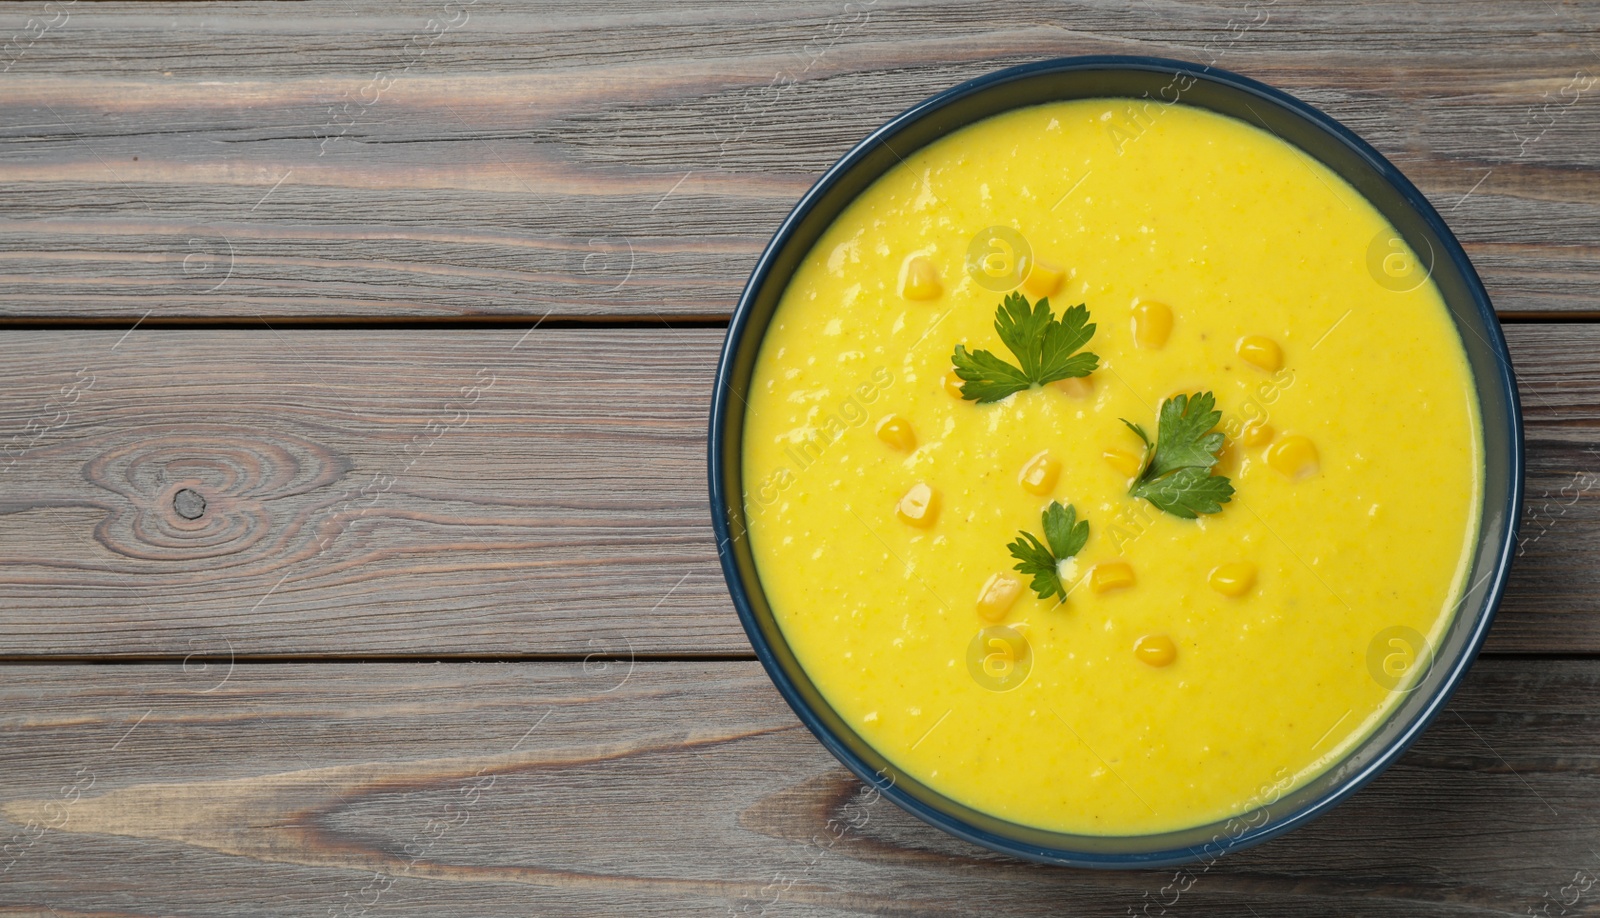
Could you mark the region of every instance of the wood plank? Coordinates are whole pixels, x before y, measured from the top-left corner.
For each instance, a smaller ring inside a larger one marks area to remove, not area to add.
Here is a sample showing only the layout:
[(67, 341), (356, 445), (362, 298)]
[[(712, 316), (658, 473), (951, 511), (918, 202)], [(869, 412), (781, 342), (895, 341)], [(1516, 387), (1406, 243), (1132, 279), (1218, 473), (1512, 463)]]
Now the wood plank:
[[(1484, 659), (1444, 715), (1400, 763), (1331, 814), (1297, 832), (1184, 875), (1172, 871), (1098, 872), (1043, 868), (992, 855), (928, 827), (864, 791), (794, 719), (755, 663), (642, 663), (630, 671), (588, 672), (579, 664), (257, 665), (190, 673), (175, 665), (0, 667), (0, 831), (6, 840), (1, 915), (437, 915), (470, 901), (479, 915), (973, 915), (1021, 916), (1158, 914), (1319, 916), (1514, 915), (1565, 899), (1600, 870), (1592, 845), (1600, 806), (1591, 792), (1600, 745), (1600, 661)], [(1576, 892), (1586, 911), (1596, 891)]]
[[(311, 645), (353, 653), (482, 653), (728, 650), (738, 646), (726, 599), (707, 607), (720, 588), (708, 523), (702, 444), (718, 331), (477, 330), (464, 332), (179, 331), (139, 329), (121, 342), (113, 332), (14, 332), (0, 340), (3, 427), (18, 453), (0, 494), (1, 644), (18, 653), (294, 653)], [(205, 506), (195, 519), (183, 518), (176, 494), (186, 488), (199, 494)], [(300, 620), (304, 637), (262, 640), (285, 620)]]
[[(476, 329), (342, 332), (243, 330), (13, 331), (0, 342), (0, 656), (173, 655), (448, 655), (748, 653), (716, 564), (704, 480), (704, 428), (720, 330)], [(1515, 325), (1508, 327), (1529, 420), (1529, 507), (1512, 587), (1488, 645), (1499, 651), (1600, 652), (1600, 370), (1590, 357), (1600, 346), (1600, 326)]]
[(132, 320), (557, 315), (632, 318), (727, 315), (759, 250), (796, 199), (823, 169), (878, 124), (929, 94), (1001, 66), (1062, 55), (1129, 52), (1211, 62), (1287, 88), (1346, 122), (1399, 163), (1448, 216), (1505, 312), (1597, 314), (1590, 294), (1600, 277), (1599, 167), (1595, 4), (1463, 2), (1130, 5), (1103, 0), (1066, 10), (1041, 0), (851, 0), (803, 10), (779, 1), (657, 6), (627, 2), (530, 6), (460, 0), (415, 10), (367, 0), (349, 5), (177, 5), (154, 17), (143, 4), (76, 4), (58, 14), (30, 4), (0, 8), (0, 34), (25, 36), (0, 51), (0, 318)]

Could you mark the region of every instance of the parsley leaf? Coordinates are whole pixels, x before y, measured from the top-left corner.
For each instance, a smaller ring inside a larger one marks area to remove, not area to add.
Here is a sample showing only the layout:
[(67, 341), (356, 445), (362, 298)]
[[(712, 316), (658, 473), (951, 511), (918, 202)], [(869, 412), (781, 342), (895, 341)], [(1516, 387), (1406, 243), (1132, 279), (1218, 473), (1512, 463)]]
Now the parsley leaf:
[(1032, 380), (1020, 370), (985, 349), (968, 354), (963, 345), (957, 344), (952, 358), (957, 376), (965, 381), (961, 388), (963, 398), (983, 403), (998, 401), (1014, 393), (1031, 388)]
[(1069, 378), (1087, 376), (1098, 367), (1098, 356), (1090, 352), (1077, 353), (1094, 335), (1097, 326), (1088, 322), (1089, 314), (1085, 305), (1081, 304), (1066, 309), (1059, 320), (1054, 317), (1046, 297), (1031, 306), (1024, 294), (1013, 292), (1005, 297), (996, 313), (995, 330), (1018, 362), (1014, 365), (986, 350), (968, 352), (964, 345), (957, 345), (952, 359), (956, 374), (964, 383), (961, 390), (964, 398), (982, 403), (997, 401), (1030, 387)]
[(1042, 600), (1058, 593), (1063, 601), (1068, 593), (1059, 575), (1059, 562), (1074, 556), (1082, 549), (1088, 538), (1089, 526), (1087, 520), (1078, 521), (1075, 506), (1064, 507), (1058, 502), (1053, 501), (1041, 516), (1045, 537), (1044, 542), (1029, 532), (1019, 532), (1019, 538), (1008, 544), (1011, 555), (1019, 561), (1014, 570), (1034, 576), (1030, 587)]
[(1159, 413), (1157, 438), (1154, 443), (1141, 426), (1123, 419), (1123, 423), (1144, 442), (1146, 449), (1141, 471), (1130, 490), (1131, 495), (1145, 499), (1164, 511), (1185, 519), (1194, 519), (1200, 514), (1213, 514), (1221, 511), (1221, 505), (1230, 501), (1234, 490), (1228, 478), (1209, 474), (1224, 443), (1224, 435), (1214, 429), (1221, 420), (1221, 412), (1216, 410), (1214, 395), (1208, 391), (1191, 395), (1179, 395), (1164, 402)]
[(1150, 481), (1139, 481), (1130, 492), (1135, 496), (1144, 498), (1160, 509), (1184, 519), (1195, 519), (1200, 514), (1213, 514), (1221, 512), (1223, 503), (1230, 502), (1234, 489), (1227, 477), (1210, 475), (1205, 469), (1191, 467), (1181, 469), (1167, 476)]
[[(1221, 420), (1221, 412), (1214, 409), (1215, 399), (1211, 392), (1202, 392), (1192, 396), (1180, 395), (1164, 401), (1159, 411), (1158, 436), (1145, 476), (1153, 478), (1184, 468), (1211, 469), (1218, 460), (1216, 453), (1223, 447), (1224, 435), (1214, 429)], [(1148, 437), (1142, 437), (1149, 446)]]

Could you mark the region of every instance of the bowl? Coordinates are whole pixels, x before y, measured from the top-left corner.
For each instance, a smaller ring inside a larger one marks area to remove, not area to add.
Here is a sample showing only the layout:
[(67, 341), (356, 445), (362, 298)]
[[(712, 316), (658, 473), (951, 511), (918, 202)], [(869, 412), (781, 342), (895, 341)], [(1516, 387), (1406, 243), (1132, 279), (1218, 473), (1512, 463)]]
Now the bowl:
[[(1050, 60), (996, 71), (938, 94), (889, 121), (848, 152), (803, 196), (760, 256), (733, 314), (716, 377), (709, 431), (709, 486), (720, 561), (738, 614), (759, 660), (804, 725), (854, 774), (899, 806), (939, 829), (993, 850), (1037, 862), (1083, 867), (1132, 868), (1174, 865), (1205, 860), (1265, 841), (1319, 817), (1377, 776), (1416, 740), (1443, 708), (1478, 653), (1505, 587), (1513, 554), (1523, 483), (1524, 449), (1516, 384), (1504, 339), (1483, 284), (1453, 234), (1422, 194), (1385, 158), (1336, 120), (1283, 92), (1230, 72), (1177, 61), (1142, 57), (1094, 56)], [(1260, 126), (1342, 176), (1388, 219), (1431, 273), (1460, 335), (1480, 402), (1485, 472), (1479, 536), (1464, 594), (1442, 639), (1417, 658), (1427, 665), (1381, 725), (1320, 776), (1285, 792), (1265, 788), (1246, 812), (1211, 824), (1148, 835), (1096, 836), (1053, 832), (1002, 820), (956, 802), (895, 768), (831, 709), (794, 656), (763, 594), (746, 531), (741, 459), (745, 396), (763, 336), (792, 274), (818, 238), (852, 200), (904, 156), (960, 128), (1011, 109), (1049, 102), (1096, 97), (1130, 97), (1146, 105), (1189, 104)]]

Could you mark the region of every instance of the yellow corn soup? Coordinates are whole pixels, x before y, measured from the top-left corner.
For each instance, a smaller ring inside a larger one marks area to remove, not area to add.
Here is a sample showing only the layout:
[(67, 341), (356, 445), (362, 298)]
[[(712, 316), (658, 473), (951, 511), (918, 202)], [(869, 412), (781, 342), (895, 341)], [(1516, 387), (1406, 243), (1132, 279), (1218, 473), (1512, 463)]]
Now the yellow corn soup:
[[(905, 158), (850, 205), (806, 257), (784, 294), (761, 349), (748, 402), (743, 461), (749, 533), (763, 588), (787, 640), (828, 703), (898, 769), (963, 804), (1012, 822), (1074, 834), (1131, 835), (1190, 827), (1246, 811), (1326, 769), (1380, 722), (1406, 688), (1406, 629), (1435, 642), (1450, 620), (1475, 538), (1482, 477), (1478, 409), (1463, 350), (1439, 293), (1380, 214), (1336, 174), (1268, 132), (1201, 109), (1101, 98), (1023, 108), (971, 125)], [(979, 405), (950, 391), (955, 344), (1015, 361), (994, 330), (996, 308), (1017, 276), (1029, 301), (1046, 295), (1055, 313), (1084, 302), (1098, 330), (1085, 349), (1100, 356), (1095, 373)], [(1163, 398), (1211, 390), (1228, 436), (1217, 469), (1237, 490), (1220, 513), (1182, 520), (1128, 494), (1144, 448), (1119, 418), (1155, 431)], [(1006, 547), (1022, 530), (1043, 537), (1040, 514), (1053, 501), (1072, 505), (1091, 528), (1085, 548), (1061, 567), (1069, 597), (1039, 600)]]

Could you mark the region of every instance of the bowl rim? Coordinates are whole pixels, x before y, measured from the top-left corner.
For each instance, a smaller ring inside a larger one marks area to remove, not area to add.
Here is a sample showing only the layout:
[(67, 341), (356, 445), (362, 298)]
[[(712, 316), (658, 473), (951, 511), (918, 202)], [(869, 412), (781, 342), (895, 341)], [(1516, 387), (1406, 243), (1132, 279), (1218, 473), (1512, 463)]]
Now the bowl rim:
[[(1190, 846), (1145, 852), (1096, 853), (1032, 845), (977, 828), (914, 797), (866, 763), (823, 723), (788, 676), (761, 632), (747, 591), (763, 589), (758, 581), (749, 585), (737, 567), (724, 457), (735, 361), (744, 342), (756, 297), (801, 223), (818, 201), (881, 144), (899, 155), (886, 139), (920, 119), (955, 102), (1008, 83), (1072, 71), (1117, 70), (1156, 73), (1213, 83), (1288, 110), (1343, 144), (1390, 186), (1440, 240), (1457, 270), (1472, 300), (1499, 370), (1491, 380), (1474, 370), (1475, 395), (1496, 389), (1504, 396), (1510, 439), (1504, 540), (1493, 560), (1481, 614), (1428, 701), (1411, 725), (1359, 767), (1355, 774), (1303, 808), (1232, 837), (1219, 853), (1230, 853), (1270, 840), (1322, 815), (1364, 787), (1398, 759), (1441, 713), (1477, 656), (1504, 595), (1518, 539), (1525, 470), (1525, 447), (1520, 400), (1504, 335), (1484, 285), (1458, 241), (1432, 204), (1386, 157), (1335, 119), (1284, 91), (1221, 68), (1150, 56), (1088, 55), (1041, 60), (990, 72), (924, 99), (874, 130), (825, 171), (784, 219), (753, 268), (730, 319), (715, 378), (709, 419), (708, 470), (711, 515), (721, 567), (740, 621), (764, 670), (797, 716), (823, 746), (864, 783), (923, 821), (984, 848), (1036, 862), (1066, 866), (1131, 869), (1181, 865), (1201, 859), (1205, 848)], [(1025, 106), (999, 107), (985, 118)], [(1320, 772), (1325, 775), (1340, 767), (1348, 756)], [(1121, 838), (1154, 837), (1167, 832)]]

